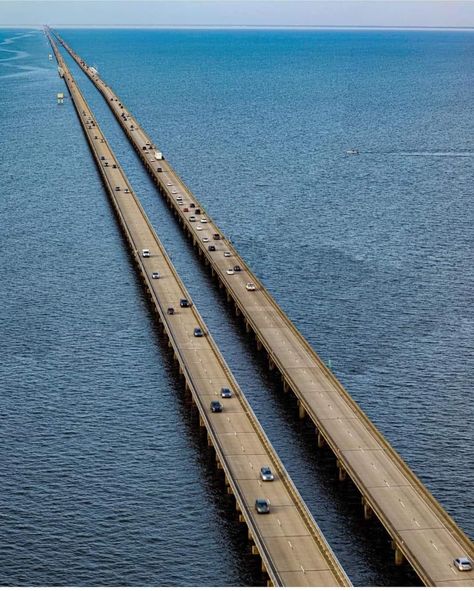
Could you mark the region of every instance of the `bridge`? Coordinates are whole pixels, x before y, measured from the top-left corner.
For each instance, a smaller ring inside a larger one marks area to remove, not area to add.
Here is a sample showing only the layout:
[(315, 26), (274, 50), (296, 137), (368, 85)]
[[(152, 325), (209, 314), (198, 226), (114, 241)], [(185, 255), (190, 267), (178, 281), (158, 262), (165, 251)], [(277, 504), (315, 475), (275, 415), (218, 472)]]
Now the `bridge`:
[[(234, 495), (240, 520), (247, 524), (253, 553), (260, 555), (263, 568), (274, 586), (350, 586), (350, 581), (329, 546), (264, 432), (195, 306), (181, 307), (180, 302), (184, 299), (191, 303), (191, 299), (144, 211), (140, 203), (50, 34), (47, 33), (107, 192), (140, 276), (163, 328), (186, 385), (186, 389), (199, 412), (201, 426), (207, 430), (208, 444), (214, 448), (218, 467), (224, 471), (228, 492)], [(210, 409), (211, 402), (220, 399), (221, 387), (230, 388), (234, 396), (223, 400), (223, 412), (213, 413)], [(271, 503), (270, 514), (258, 514), (254, 506), (256, 498), (269, 499)], [(261, 466), (269, 466), (276, 479), (271, 482), (263, 482), (259, 475)], [(194, 337), (194, 328), (200, 328), (204, 336)]]
[[(161, 154), (145, 131), (108, 84), (55, 32), (57, 38), (102, 94), (165, 200), (174, 211), (183, 229), (226, 294), (228, 301), (233, 302), (236, 314), (243, 317), (247, 331), (254, 334), (257, 348), (266, 350), (270, 370), (277, 370), (281, 376), (284, 392), (291, 392), (296, 396), (301, 418), (308, 416), (315, 425), (318, 446), (328, 445), (336, 457), (340, 480), (350, 477), (361, 494), (364, 516), (368, 519), (375, 515), (385, 528), (392, 540), (395, 562), (400, 565), (406, 558), (426, 586), (474, 586), (474, 572), (460, 572), (453, 566), (453, 559), (459, 556), (474, 556), (474, 544), (436, 500), (351, 397), (298, 331), (204, 209), (167, 160), (155, 158)], [(226, 272), (237, 265), (240, 271), (230, 275)]]

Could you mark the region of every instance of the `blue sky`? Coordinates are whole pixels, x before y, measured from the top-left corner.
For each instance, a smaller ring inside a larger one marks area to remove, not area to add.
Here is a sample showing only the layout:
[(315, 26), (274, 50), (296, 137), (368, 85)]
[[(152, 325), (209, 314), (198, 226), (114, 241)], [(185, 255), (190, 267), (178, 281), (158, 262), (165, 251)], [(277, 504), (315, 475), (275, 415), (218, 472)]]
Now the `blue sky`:
[(27, 24), (36, 25), (47, 23), (54, 25), (109, 25), (124, 26), (128, 25), (185, 26), (237, 26), (241, 25), (262, 26), (335, 26), (402, 27), (474, 27), (474, 0), (132, 0), (0, 0), (0, 26)]

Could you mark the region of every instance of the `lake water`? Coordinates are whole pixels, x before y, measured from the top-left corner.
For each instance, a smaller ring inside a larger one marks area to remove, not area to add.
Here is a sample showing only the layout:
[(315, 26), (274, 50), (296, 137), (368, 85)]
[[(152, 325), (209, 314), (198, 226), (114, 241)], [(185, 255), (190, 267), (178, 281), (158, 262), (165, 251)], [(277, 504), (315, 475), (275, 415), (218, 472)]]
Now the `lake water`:
[[(473, 234), (472, 179), (474, 171), (473, 108), (474, 34), (466, 32), (298, 31), (148, 31), (64, 29), (63, 36), (114, 88), (317, 352), (329, 363), (349, 392), (468, 535), (474, 536), (472, 503), (473, 379)], [(3, 394), (0, 429), (0, 585), (259, 585), (262, 581), (243, 534), (222, 498), (223, 492), (202, 438), (182, 396), (182, 389), (127, 254), (70, 100), (56, 106), (55, 93), (66, 92), (41, 31), (0, 30), (1, 187), (0, 388)], [(417, 585), (410, 568), (394, 568), (389, 541), (380, 525), (363, 522), (359, 497), (349, 484), (339, 485), (332, 456), (315, 450), (312, 429), (298, 421), (296, 408), (272, 379), (150, 182), (99, 94), (74, 65), (73, 71), (172, 259), (271, 440), (354, 585)]]

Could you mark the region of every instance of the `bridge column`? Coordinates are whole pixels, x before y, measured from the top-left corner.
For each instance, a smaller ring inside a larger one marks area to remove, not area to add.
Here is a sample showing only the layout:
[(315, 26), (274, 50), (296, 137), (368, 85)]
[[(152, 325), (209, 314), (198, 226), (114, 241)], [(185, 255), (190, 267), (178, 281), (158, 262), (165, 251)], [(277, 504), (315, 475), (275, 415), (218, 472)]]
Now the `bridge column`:
[(258, 351), (261, 351), (262, 347), (262, 345), (261, 341), (257, 338), (256, 339), (256, 346)]
[(303, 405), (300, 400), (298, 400), (297, 405), (298, 405), (299, 413), (299, 418), (303, 420), (306, 414), (305, 409)]
[(363, 497), (362, 498), (362, 502), (364, 513), (364, 519), (367, 520), (371, 519), (373, 515), (373, 511), (367, 500)]
[(269, 355), (268, 362), (269, 370), (272, 371), (275, 369), (275, 365), (271, 357)]
[(325, 440), (323, 436), (319, 430), (318, 429), (317, 436), (317, 447), (321, 449), (325, 444)]
[(286, 382), (285, 378), (282, 378), (283, 384), (283, 389), (284, 393), (288, 393), (290, 388), (289, 387), (288, 383)]
[(347, 473), (341, 461), (339, 460), (337, 460), (337, 465), (339, 473), (338, 472), (338, 477), (340, 482), (345, 481), (347, 474)]
[(236, 303), (235, 307), (235, 311), (236, 317), (238, 317), (242, 314), (241, 313), (239, 308)]
[(251, 329), (249, 324), (247, 320), (245, 322), (245, 328), (247, 333), (251, 333), (250, 332)]
[(398, 544), (393, 540), (392, 541), (392, 547), (394, 550), (394, 561), (396, 566), (400, 566), (403, 564), (404, 560), (404, 555), (401, 550)]

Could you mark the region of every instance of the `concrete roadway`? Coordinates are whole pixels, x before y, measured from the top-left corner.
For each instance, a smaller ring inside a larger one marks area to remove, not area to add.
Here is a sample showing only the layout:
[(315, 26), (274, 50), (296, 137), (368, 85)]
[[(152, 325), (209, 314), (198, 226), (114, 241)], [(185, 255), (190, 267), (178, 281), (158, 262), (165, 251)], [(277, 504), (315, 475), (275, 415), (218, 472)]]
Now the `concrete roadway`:
[[(144, 282), (170, 341), (192, 397), (199, 410), (202, 425), (207, 429), (209, 444), (215, 448), (218, 465), (224, 470), (227, 482), (237, 501), (237, 507), (248, 526), (254, 550), (260, 554), (265, 569), (274, 585), (297, 586), (350, 586), (350, 582), (331, 550), (270, 443), (205, 325), (195, 306), (180, 308), (180, 298), (191, 299), (174, 268), (89, 108), (54, 43), (50, 38), (54, 50), (102, 177)], [(254, 506), (256, 498), (270, 499), (271, 509), (269, 514), (258, 514)], [(275, 476), (274, 482), (262, 482), (259, 469), (269, 465)], [(223, 403), (223, 413), (211, 413), (210, 403), (217, 400)], [(220, 393), (221, 387), (229, 387), (234, 395), (229, 399), (222, 399)], [(195, 327), (201, 327), (204, 337), (194, 337)], [(150, 251), (150, 257), (143, 257), (143, 248)], [(172, 306), (175, 312), (172, 316), (166, 312)], [(154, 272), (161, 274), (158, 279), (151, 278)]]
[[(308, 344), (226, 239), (213, 240), (213, 235), (221, 232), (166, 160), (156, 160), (154, 143), (114, 92), (97, 74), (90, 71), (86, 63), (58, 36), (63, 45), (101, 92), (165, 198), (175, 210), (184, 228), (235, 304), (236, 310), (244, 316), (247, 328), (255, 333), (258, 346), (266, 349), (271, 367), (278, 368), (283, 378), (285, 388), (291, 389), (297, 397), (301, 416), (309, 415), (317, 428), (319, 445), (327, 442), (337, 457), (341, 478), (348, 474), (362, 493), (365, 515), (369, 518), (373, 512), (386, 528), (393, 541), (396, 562), (407, 558), (426, 586), (474, 586), (474, 572), (459, 572), (453, 565), (453, 559), (458, 556), (474, 557), (474, 545), (433, 497), (357, 405)], [(226, 270), (237, 264), (243, 271), (229, 275)], [(247, 291), (246, 286), (250, 281), (256, 285), (256, 291)], [(194, 214), (191, 203), (202, 210), (200, 215)], [(224, 251), (231, 252), (231, 257), (224, 257)], [(210, 244), (216, 248), (212, 253), (208, 249)]]

